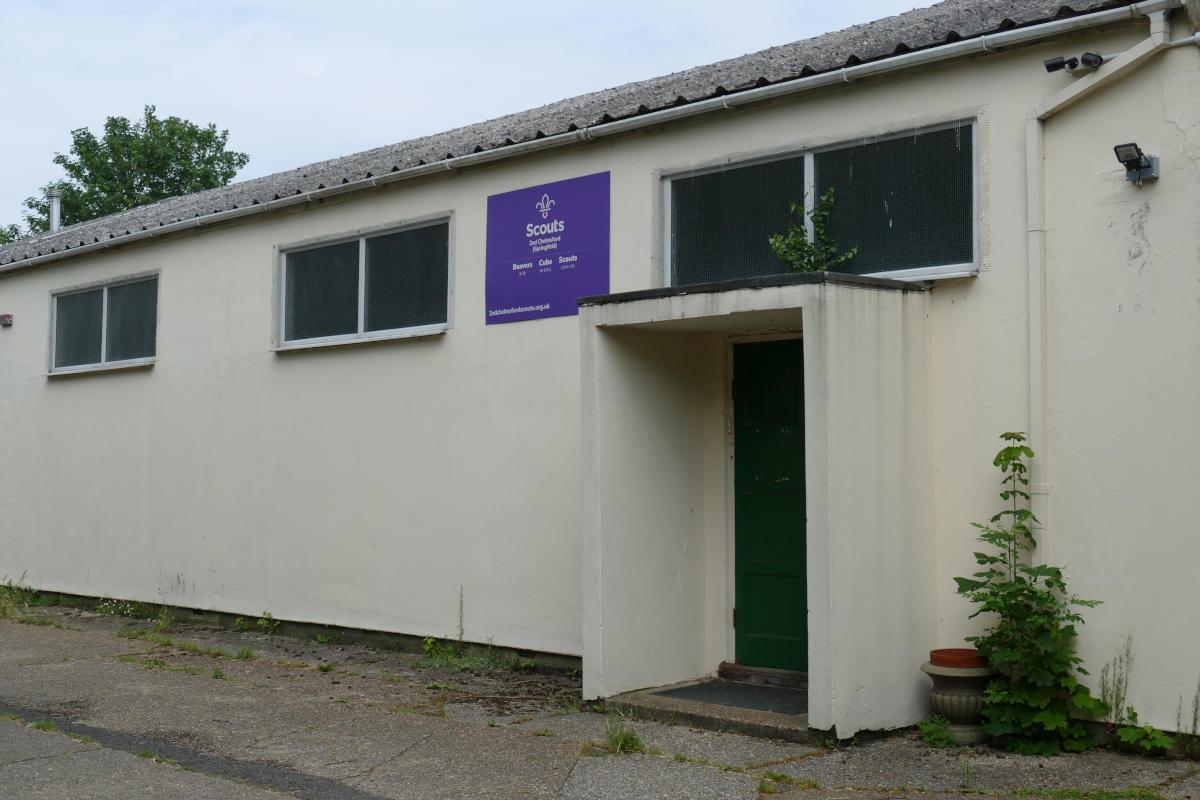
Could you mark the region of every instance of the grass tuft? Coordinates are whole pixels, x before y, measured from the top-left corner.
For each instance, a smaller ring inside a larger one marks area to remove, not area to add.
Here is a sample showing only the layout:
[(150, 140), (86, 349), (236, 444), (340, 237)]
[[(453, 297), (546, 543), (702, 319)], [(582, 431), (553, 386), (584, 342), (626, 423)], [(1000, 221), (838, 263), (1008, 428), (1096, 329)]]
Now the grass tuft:
[(246, 661), (255, 659), (255, 653), (250, 647), (242, 647), (236, 652), (235, 657), (236, 659)]
[(644, 752), (646, 748), (644, 742), (635, 730), (627, 724), (624, 718), (615, 714), (608, 717), (605, 730), (605, 744), (609, 752), (614, 754)]
[(30, 727), (41, 731), (50, 732), (57, 732), (58, 730), (57, 726), (53, 721), (47, 720), (42, 720), (40, 721), (36, 721), (30, 724)]
[(331, 672), (335, 669), (337, 665), (332, 662), (322, 662), (317, 667), (319, 671), (323, 673), (327, 673)]

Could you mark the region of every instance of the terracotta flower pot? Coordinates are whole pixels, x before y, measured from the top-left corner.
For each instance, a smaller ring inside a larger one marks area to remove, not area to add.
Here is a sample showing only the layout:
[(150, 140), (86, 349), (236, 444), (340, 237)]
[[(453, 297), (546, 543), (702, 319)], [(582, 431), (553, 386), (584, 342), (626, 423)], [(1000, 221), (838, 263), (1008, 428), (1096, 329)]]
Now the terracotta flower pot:
[(988, 667), (988, 662), (978, 651), (972, 648), (943, 648), (930, 651), (930, 661), (934, 666), (977, 669)]

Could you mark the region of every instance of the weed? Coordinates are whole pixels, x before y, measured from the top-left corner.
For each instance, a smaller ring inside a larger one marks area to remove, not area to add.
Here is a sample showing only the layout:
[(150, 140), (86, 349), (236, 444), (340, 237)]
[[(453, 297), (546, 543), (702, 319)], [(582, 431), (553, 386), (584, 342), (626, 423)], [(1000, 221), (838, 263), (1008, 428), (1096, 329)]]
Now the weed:
[(106, 599), (95, 605), (94, 612), (102, 616), (138, 618), (139, 619), (153, 619), (158, 615), (148, 606), (139, 602), (114, 599)]
[(138, 753), (138, 757), (158, 763), (174, 766), (178, 766), (178, 761), (169, 758), (163, 757), (150, 750), (143, 750)]
[(256, 622), (257, 627), (264, 633), (269, 636), (273, 636), (278, 628), (280, 623), (270, 612), (264, 610), (261, 617)]
[(336, 664), (331, 662), (323, 662), (318, 665), (318, 670), (323, 673), (327, 673), (332, 671), (336, 668)]
[(53, 721), (47, 720), (42, 720), (31, 723), (30, 727), (41, 731), (50, 732), (57, 732), (58, 730), (57, 726)]
[(970, 789), (970, 762), (964, 759), (962, 766), (962, 776), (960, 788), (965, 789)]
[(426, 689), (438, 691), (446, 691), (451, 689), (450, 685), (443, 682), (433, 682), (426, 685)]
[(176, 648), (183, 651), (199, 655), (206, 655), (219, 658), (231, 658), (232, 654), (227, 650), (221, 647), (201, 645), (183, 640), (177, 640), (173, 643)]
[(40, 592), (24, 585), (25, 573), (15, 581), (6, 578), (0, 585), (0, 618), (7, 618), (13, 615), (18, 609), (23, 610), (33, 606), (48, 605), (49, 601), (41, 596)]
[(15, 714), (7, 714), (5, 715), (0, 715), (0, 720), (9, 721), (22, 721), (22, 716)]
[(500, 723), (494, 720), (489, 720), (488, 725), (489, 727), (496, 728), (502, 727)]
[(673, 760), (680, 763), (687, 763), (689, 759), (685, 754), (676, 752), (673, 756)]
[(50, 617), (23, 614), (15, 617), (15, 621), (21, 624), (37, 626), (47, 626), (62, 629), (65, 627)]
[(165, 633), (170, 631), (174, 624), (174, 619), (168, 607), (161, 607), (154, 626), (154, 630), (159, 633)]
[(386, 680), (390, 683), (396, 684), (407, 683), (408, 681), (407, 677), (399, 675), (391, 675), (386, 677)]
[(1118, 651), (1113, 660), (1102, 667), (1100, 675), (1100, 690), (1101, 700), (1107, 707), (1105, 718), (1111, 725), (1122, 725), (1128, 721), (1126, 711), (1128, 707), (1126, 703), (1130, 674), (1134, 661), (1132, 653), (1132, 635), (1128, 635), (1124, 641), (1122, 649)]
[(757, 787), (757, 792), (761, 795), (769, 795), (778, 794), (780, 790), (777, 784), (774, 783), (763, 777), (760, 781)]
[(226, 679), (225, 673), (219, 668), (214, 667), (211, 672), (211, 676), (213, 679), (222, 680)]
[(553, 733), (548, 729), (544, 728), (538, 730), (533, 733), (534, 736), (541, 737), (552, 737)]
[(235, 653), (235, 658), (239, 660), (254, 660), (255, 655), (252, 649), (248, 647), (242, 647)]
[(947, 748), (955, 745), (954, 735), (946, 719), (935, 715), (929, 719), (918, 723), (923, 741), (930, 746), (941, 748)]
[(326, 645), (333, 642), (333, 637), (327, 634), (316, 634), (314, 638), (318, 644)]
[(646, 748), (641, 738), (634, 729), (626, 724), (625, 720), (622, 716), (614, 714), (609, 716), (606, 723), (605, 734), (606, 745), (609, 752), (616, 754), (638, 752), (644, 752)]
[(1200, 751), (1200, 678), (1198, 678), (1196, 689), (1191, 702), (1191, 712), (1190, 731), (1185, 731), (1183, 707), (1183, 696), (1180, 695), (1179, 704), (1177, 712), (1177, 724), (1176, 729), (1179, 733), (1182, 753), (1186, 758), (1195, 758)]
[(157, 658), (148, 658), (143, 660), (143, 664), (146, 669), (165, 669), (167, 665), (163, 659)]
[(1138, 714), (1133, 707), (1129, 706), (1126, 711), (1125, 716), (1130, 724), (1117, 730), (1116, 735), (1121, 742), (1132, 748), (1139, 748), (1146, 753), (1169, 750), (1174, 744), (1174, 739), (1163, 731), (1159, 730), (1148, 724), (1138, 726)]
[(85, 735), (72, 732), (67, 732), (66, 735), (73, 740), (79, 743), (88, 745), (95, 744), (99, 744), (98, 740), (90, 736)]
[(235, 631), (244, 632), (252, 630), (252, 625), (243, 617), (239, 616), (234, 620), (233, 627)]
[(581, 744), (580, 751), (580, 755), (590, 757), (603, 755), (608, 752), (604, 747), (597, 742), (593, 741), (586, 741)]

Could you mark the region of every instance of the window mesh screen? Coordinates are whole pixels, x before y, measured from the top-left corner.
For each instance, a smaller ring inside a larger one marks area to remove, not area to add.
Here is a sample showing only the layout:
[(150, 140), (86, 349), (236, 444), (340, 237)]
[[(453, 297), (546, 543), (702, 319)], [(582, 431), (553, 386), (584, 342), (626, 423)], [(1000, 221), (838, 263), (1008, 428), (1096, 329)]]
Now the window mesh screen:
[(448, 225), (440, 224), (367, 239), (366, 302), (366, 331), (380, 331), (446, 322), (448, 279)]
[(843, 269), (858, 274), (966, 263), (973, 262), (973, 162), (971, 125), (924, 133), (815, 154), (817, 195), (834, 186), (836, 199), (827, 232), (843, 251), (857, 245), (858, 253)]
[(285, 339), (289, 341), (353, 333), (358, 332), (358, 316), (359, 242), (355, 241), (291, 253), (286, 255)]
[(58, 368), (100, 363), (101, 359), (101, 340), (103, 289), (56, 297), (55, 347), (54, 364)]
[(769, 247), (768, 236), (785, 232), (799, 216), (790, 214), (790, 203), (804, 203), (804, 158), (797, 157), (672, 180), (671, 185), (672, 240), (671, 245), (673, 286), (761, 276), (786, 272), (786, 268)]
[(109, 287), (107, 294), (108, 300), (106, 346), (106, 361), (153, 357), (155, 353), (157, 279), (149, 280)]

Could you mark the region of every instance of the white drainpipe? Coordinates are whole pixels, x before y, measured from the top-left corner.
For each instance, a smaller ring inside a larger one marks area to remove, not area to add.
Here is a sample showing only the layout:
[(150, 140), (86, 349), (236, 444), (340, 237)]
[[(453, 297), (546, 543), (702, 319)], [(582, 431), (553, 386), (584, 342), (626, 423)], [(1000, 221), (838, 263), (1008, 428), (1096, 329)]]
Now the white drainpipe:
[(47, 189), (47, 196), (49, 203), (49, 233), (55, 233), (61, 228), (61, 200), (63, 193), (62, 187), (56, 184)]
[[(1051, 492), (1051, 451), (1047, 438), (1046, 415), (1046, 307), (1045, 292), (1046, 270), (1046, 229), (1044, 191), (1044, 124), (1052, 116), (1096, 91), (1126, 76), (1154, 56), (1170, 48), (1194, 43), (1200, 46), (1200, 34), (1173, 42), (1168, 41), (1169, 29), (1167, 11), (1161, 8), (1141, 11), (1150, 21), (1150, 35), (1144, 40), (1109, 60), (1097, 70), (1081, 78), (1029, 111), (1026, 122), (1027, 253), (1028, 301), (1029, 412), (1029, 443), (1038, 456), (1031, 466), (1031, 489), (1035, 499), (1034, 509), (1049, 531), (1054, 531), (1049, 519), (1049, 505), (1044, 498)], [(1043, 559), (1051, 559), (1050, 537), (1043, 535), (1042, 547)]]

